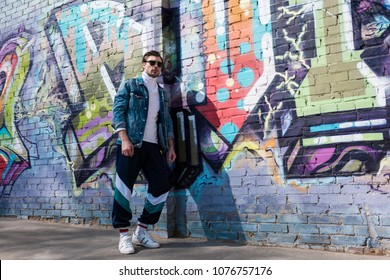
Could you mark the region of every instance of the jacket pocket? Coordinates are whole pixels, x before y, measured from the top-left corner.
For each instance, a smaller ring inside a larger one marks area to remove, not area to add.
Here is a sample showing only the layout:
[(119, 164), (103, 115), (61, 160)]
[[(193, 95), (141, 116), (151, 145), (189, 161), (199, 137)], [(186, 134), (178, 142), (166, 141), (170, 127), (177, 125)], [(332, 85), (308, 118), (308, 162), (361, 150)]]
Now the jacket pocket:
[[(129, 107), (131, 111), (135, 110), (138, 114), (139, 113), (139, 109), (140, 111), (144, 105), (145, 101), (145, 97), (142, 93), (136, 92), (130, 92)], [(132, 111), (131, 113), (133, 113)]]

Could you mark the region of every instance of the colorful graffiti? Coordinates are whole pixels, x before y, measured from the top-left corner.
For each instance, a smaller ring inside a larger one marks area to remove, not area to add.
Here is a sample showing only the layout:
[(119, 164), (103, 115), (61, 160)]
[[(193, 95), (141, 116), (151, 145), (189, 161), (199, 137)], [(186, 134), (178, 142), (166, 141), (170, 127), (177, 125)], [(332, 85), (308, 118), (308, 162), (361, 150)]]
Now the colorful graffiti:
[[(287, 5), (275, 1), (276, 13), (270, 13), (265, 9), (258, 9), (258, 5), (269, 7), (270, 3), (254, 1), (225, 1), (191, 3), (195, 10), (202, 10), (203, 21), (207, 23), (199, 40), (203, 42), (201, 49), (205, 56), (203, 84), (183, 79), (185, 85), (192, 84), (192, 89), (185, 88), (187, 103), (197, 118), (201, 154), (215, 172), (219, 171), (235, 143), (243, 135), (252, 130), (257, 131), (258, 139), (266, 139), (274, 128), (278, 131), (277, 137), (283, 156), (283, 173), (288, 178), (372, 173), (377, 171), (387, 149), (387, 111), (386, 96), (387, 76), (378, 67), (378, 61), (370, 58), (376, 52), (376, 48), (361, 49), (357, 47), (362, 38), (372, 46), (373, 42), (385, 51), (384, 41), (387, 27), (385, 17), (387, 9), (379, 2), (367, 4), (354, 2), (335, 5), (328, 1), (314, 6), (309, 3)], [(338, 56), (329, 51), (329, 47), (341, 50)], [(199, 68), (192, 71), (194, 76), (198, 76)], [(352, 82), (348, 77), (357, 77)]]
[[(202, 36), (204, 53), (207, 59), (204, 78), (206, 82), (203, 99), (200, 91), (196, 92), (198, 104), (192, 103), (191, 109), (196, 114), (201, 144), (200, 148), (203, 157), (216, 172), (221, 169), (223, 163), (239, 136), (254, 130), (260, 139), (268, 139), (271, 130), (276, 129), (278, 133), (277, 137), (283, 158), (282, 164), (284, 176), (292, 178), (376, 173), (388, 149), (388, 107), (386, 94), (388, 86), (387, 59), (371, 58), (380, 52), (388, 58), (385, 40), (387, 34), (386, 5), (380, 2), (354, 2), (335, 5), (329, 0), (314, 6), (308, 3), (285, 5), (276, 1), (274, 6), (278, 12), (273, 14), (258, 9), (259, 2), (242, 1), (238, 4), (233, 1), (223, 2), (203, 2), (202, 13), (206, 25)], [(340, 49), (338, 53), (329, 52), (330, 47)], [(250, 72), (254, 62), (257, 72)], [(361, 49), (362, 42), (370, 47)], [(272, 38), (271, 29), (277, 35)], [(352, 81), (348, 77), (356, 77)]]
[(24, 170), (30, 166), (29, 161), (29, 152), (24, 143), (23, 137), (17, 128), (19, 108), (21, 100), (21, 91), (30, 69), (30, 65), (33, 55), (31, 49), (32, 39), (32, 35), (21, 29), (18, 34), (12, 35), (0, 43), (0, 90), (1, 94), (0, 99), (0, 138), (1, 142), (0, 149), (0, 186), (12, 184)]
[[(337, 5), (325, 1), (316, 6), (306, 3), (290, 5), (275, 1), (276, 13), (259, 7), (272, 7), (268, 1), (190, 1), (172, 4), (173, 8), (163, 10), (163, 50), (166, 55), (164, 74), (164, 80), (169, 90), (178, 135), (184, 135), (178, 144), (181, 150), (179, 174), (190, 165), (188, 176), (196, 177), (202, 169), (199, 154), (216, 173), (220, 170), (237, 140), (248, 131), (254, 131), (259, 139), (267, 139), (271, 130), (276, 129), (278, 141), (282, 151), (284, 175), (290, 178), (337, 175), (362, 174), (376, 172), (388, 148), (387, 142), (387, 86), (388, 82), (387, 61), (388, 7), (380, 1), (354, 1)], [(85, 3), (72, 3), (53, 10), (45, 28), (59, 77), (58, 86), (64, 94), (62, 98), (72, 111), (66, 125), (61, 127), (65, 154), (79, 187), (100, 174), (99, 170), (112, 168), (115, 147), (111, 121), (111, 106), (118, 86), (124, 78), (137, 75), (141, 69), (138, 62), (143, 51), (151, 44), (145, 37), (154, 27), (127, 16), (125, 4), (114, 1), (90, 1)], [(17, 131), (13, 127), (13, 105), (29, 69), (16, 62), (15, 57), (21, 59), (30, 55), (21, 44), (27, 44), (22, 37), (2, 42), (2, 99), (3, 109), (2, 136), (17, 142), (8, 144), (2, 139), (2, 174), (5, 185), (15, 179), (20, 172), (17, 167), (28, 168), (28, 151), (14, 135)], [(27, 53), (9, 54), (11, 46)], [(25, 70), (16, 80), (10, 79), (19, 69)], [(326, 49), (337, 47), (341, 50), (337, 56)], [(186, 18), (184, 11), (194, 14), (202, 16)], [(185, 25), (178, 27), (182, 22), (193, 27), (189, 33)], [(186, 64), (191, 55), (193, 68)], [(379, 51), (386, 59), (374, 57)], [(189, 141), (191, 135), (196, 135), (196, 142)], [(193, 124), (184, 129), (184, 121)], [(335, 14), (341, 23), (335, 24)], [(333, 70), (332, 65), (338, 65), (339, 70)], [(207, 23), (199, 30), (201, 22)], [(352, 82), (348, 77), (356, 77)]]
[[(203, 118), (201, 127), (209, 127), (200, 131), (203, 140), (202, 153), (216, 172), (220, 169), (235, 140), (246, 121), (248, 115), (259, 100), (267, 86), (267, 80), (272, 81), (273, 71), (272, 38), (271, 33), (272, 27), (269, 9), (259, 7), (260, 3), (255, 1), (214, 1), (208, 2), (204, 1), (202, 7), (203, 21), (207, 23), (205, 26), (203, 48), (207, 60), (204, 67), (205, 83), (205, 95), (196, 97), (199, 104), (194, 109), (199, 118)], [(262, 7), (269, 7), (269, 3), (265, 0)], [(216, 144), (210, 146), (210, 142)]]
[[(275, 116), (278, 127), (278, 137), (280, 146), (284, 148), (284, 169), (287, 177), (295, 177), (363, 174), (376, 172), (388, 149), (388, 107), (386, 95), (388, 76), (384, 71), (375, 71), (373, 67), (377, 67), (386, 60), (372, 62), (371, 58), (373, 49), (363, 50), (357, 49), (353, 36), (364, 31), (363, 24), (357, 16), (351, 18), (351, 14), (358, 14), (359, 6), (356, 2), (334, 5), (329, 1), (325, 1), (317, 7), (309, 4), (298, 7), (281, 7), (285, 22), (301, 22), (298, 37), (290, 29), (282, 28), (286, 39), (293, 44), (296, 57), (293, 61), (285, 61), (291, 70), (284, 73), (283, 85), (290, 94), (288, 101), (271, 101), (271, 106), (280, 108)], [(337, 53), (327, 51), (331, 48), (337, 48), (341, 51)], [(307, 34), (308, 30), (315, 30), (314, 34)], [(284, 21), (280, 16), (277, 25)], [(310, 23), (314, 24), (316, 28), (308, 27)], [(352, 81), (348, 77), (356, 77)], [(311, 41), (314, 47), (307, 43)], [(335, 24), (336, 20), (341, 24)]]

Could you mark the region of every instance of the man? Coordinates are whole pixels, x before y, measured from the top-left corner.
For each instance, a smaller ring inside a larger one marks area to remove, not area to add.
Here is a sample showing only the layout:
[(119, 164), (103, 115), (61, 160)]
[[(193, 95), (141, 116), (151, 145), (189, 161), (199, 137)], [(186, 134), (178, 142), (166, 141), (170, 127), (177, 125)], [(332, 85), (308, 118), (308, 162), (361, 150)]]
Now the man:
[[(153, 240), (147, 232), (148, 226), (157, 223), (159, 219), (170, 188), (168, 173), (168, 164), (173, 163), (176, 158), (174, 147), (174, 139), (172, 121), (169, 113), (167, 96), (164, 90), (157, 82), (157, 78), (161, 73), (163, 59), (158, 51), (148, 51), (143, 57), (142, 63), (143, 67), (142, 76), (124, 81), (121, 85), (114, 99), (113, 114), (113, 126), (119, 137), (117, 143), (116, 175), (114, 201), (112, 215), (113, 227), (119, 230), (120, 234), (119, 249), (122, 254), (134, 254), (133, 244), (141, 245), (148, 248), (157, 248), (161, 245)], [(141, 169), (149, 183), (143, 211), (138, 220), (138, 226), (131, 237), (128, 229), (132, 215), (130, 204), (130, 199), (135, 181)]]

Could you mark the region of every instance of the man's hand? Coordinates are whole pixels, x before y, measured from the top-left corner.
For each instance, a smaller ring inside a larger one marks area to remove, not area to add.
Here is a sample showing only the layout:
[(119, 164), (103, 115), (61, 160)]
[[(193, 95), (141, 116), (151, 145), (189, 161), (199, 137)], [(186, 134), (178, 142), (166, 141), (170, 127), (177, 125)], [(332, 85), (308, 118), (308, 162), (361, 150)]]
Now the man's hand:
[(169, 149), (167, 153), (167, 158), (168, 164), (171, 164), (175, 161), (176, 157), (176, 156), (174, 148), (174, 140), (170, 138), (168, 140)]
[(174, 148), (171, 147), (171, 149), (170, 147), (167, 154), (167, 158), (168, 164), (172, 164), (174, 162), (176, 158), (176, 154), (175, 153)]
[(122, 153), (124, 156), (128, 156), (132, 157), (134, 154), (134, 146), (131, 142), (130, 140), (126, 141), (122, 141)]
[(128, 156), (132, 157), (134, 154), (134, 146), (129, 139), (125, 130), (121, 130), (123, 131), (119, 131), (119, 136), (121, 140), (122, 144), (122, 153), (124, 156)]

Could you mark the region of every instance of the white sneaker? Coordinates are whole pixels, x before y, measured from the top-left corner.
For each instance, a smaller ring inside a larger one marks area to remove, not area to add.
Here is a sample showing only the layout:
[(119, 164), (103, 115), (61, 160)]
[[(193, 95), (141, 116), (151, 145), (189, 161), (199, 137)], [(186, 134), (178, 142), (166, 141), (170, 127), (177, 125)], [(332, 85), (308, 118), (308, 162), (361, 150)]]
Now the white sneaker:
[(133, 234), (132, 238), (132, 242), (135, 244), (143, 246), (147, 248), (159, 248), (160, 246), (160, 244), (152, 239), (149, 235), (149, 233), (145, 230), (138, 235)]
[(131, 241), (131, 237), (130, 235), (127, 235), (120, 237), (119, 246), (119, 251), (123, 254), (133, 254), (135, 251)]

